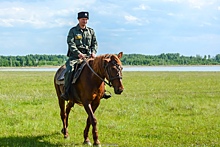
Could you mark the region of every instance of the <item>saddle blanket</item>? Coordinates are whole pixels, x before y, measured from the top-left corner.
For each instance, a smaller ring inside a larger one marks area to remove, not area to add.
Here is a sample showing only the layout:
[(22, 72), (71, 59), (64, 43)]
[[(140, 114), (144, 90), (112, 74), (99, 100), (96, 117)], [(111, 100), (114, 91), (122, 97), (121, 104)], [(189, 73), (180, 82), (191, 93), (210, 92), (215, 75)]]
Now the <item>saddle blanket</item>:
[[(72, 82), (73, 84), (76, 83), (76, 82), (80, 75), (82, 71), (82, 70), (84, 67), (86, 63), (84, 60), (82, 63), (76, 65), (76, 67), (73, 72), (74, 72), (73, 74), (73, 78)], [(63, 66), (60, 68), (58, 69), (62, 71), (58, 72), (59, 75), (57, 76), (58, 78), (56, 80), (56, 84), (60, 85), (63, 84), (64, 84), (64, 76), (67, 71), (66, 68), (65, 64), (64, 66)]]

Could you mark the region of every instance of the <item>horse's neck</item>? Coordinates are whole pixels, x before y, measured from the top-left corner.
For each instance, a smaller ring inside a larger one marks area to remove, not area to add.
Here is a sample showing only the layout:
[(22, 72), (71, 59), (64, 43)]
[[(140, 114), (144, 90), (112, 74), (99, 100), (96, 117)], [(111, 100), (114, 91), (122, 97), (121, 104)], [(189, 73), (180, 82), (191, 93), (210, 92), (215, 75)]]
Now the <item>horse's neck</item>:
[(101, 78), (105, 78), (105, 74), (104, 67), (103, 59), (100, 55), (100, 57), (96, 57), (92, 62), (92, 67), (95, 73), (99, 75)]

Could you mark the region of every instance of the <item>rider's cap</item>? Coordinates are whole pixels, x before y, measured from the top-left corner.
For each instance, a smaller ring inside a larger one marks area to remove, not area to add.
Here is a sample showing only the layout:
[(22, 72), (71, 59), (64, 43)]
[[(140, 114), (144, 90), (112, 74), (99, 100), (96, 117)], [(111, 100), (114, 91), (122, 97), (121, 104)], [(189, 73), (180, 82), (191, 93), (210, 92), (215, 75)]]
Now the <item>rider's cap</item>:
[(85, 18), (89, 19), (89, 12), (79, 12), (78, 15), (77, 19), (78, 17), (78, 19), (83, 18)]

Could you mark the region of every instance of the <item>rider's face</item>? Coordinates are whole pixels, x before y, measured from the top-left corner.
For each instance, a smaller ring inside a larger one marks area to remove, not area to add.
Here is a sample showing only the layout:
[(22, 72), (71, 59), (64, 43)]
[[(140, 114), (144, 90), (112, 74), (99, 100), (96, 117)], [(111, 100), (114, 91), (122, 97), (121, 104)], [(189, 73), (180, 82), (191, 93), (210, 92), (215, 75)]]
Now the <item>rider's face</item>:
[(79, 25), (82, 26), (86, 26), (88, 19), (86, 18), (82, 18), (78, 19), (79, 21)]

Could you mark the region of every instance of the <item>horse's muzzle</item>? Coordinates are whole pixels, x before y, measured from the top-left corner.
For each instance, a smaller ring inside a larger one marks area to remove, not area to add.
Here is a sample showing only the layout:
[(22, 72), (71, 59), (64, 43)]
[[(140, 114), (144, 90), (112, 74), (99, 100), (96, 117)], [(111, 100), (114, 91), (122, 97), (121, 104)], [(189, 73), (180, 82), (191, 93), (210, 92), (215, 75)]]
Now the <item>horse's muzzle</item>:
[(115, 94), (121, 94), (123, 92), (124, 88), (119, 88), (121, 87), (117, 88), (114, 88), (114, 90)]

